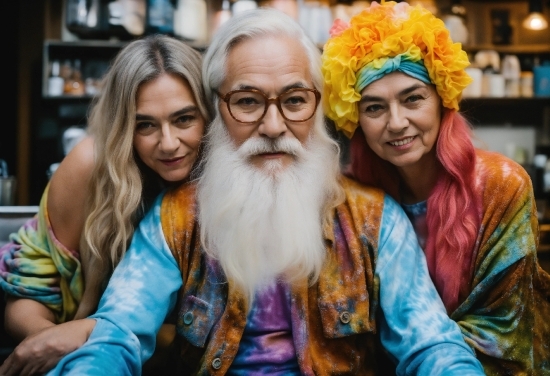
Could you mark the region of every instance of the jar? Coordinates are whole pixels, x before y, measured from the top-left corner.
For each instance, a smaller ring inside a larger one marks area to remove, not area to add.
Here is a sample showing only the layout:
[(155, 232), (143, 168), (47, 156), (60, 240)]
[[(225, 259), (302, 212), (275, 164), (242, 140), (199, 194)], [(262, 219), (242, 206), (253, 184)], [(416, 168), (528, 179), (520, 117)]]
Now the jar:
[(529, 71), (523, 71), (520, 75), (520, 95), (523, 97), (533, 97), (533, 73)]

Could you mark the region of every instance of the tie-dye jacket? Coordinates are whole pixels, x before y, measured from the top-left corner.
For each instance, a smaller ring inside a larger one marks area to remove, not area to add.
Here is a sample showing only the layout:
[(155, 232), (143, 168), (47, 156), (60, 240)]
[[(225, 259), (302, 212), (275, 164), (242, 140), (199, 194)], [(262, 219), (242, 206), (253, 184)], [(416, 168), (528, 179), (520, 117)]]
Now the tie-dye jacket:
[[(428, 274), (426, 262), (409, 221), (397, 203), (379, 190), (366, 188), (343, 177), (346, 201), (335, 209), (333, 219), (324, 229), (327, 258), (319, 279), (314, 285), (298, 284), (291, 288), (291, 326), (298, 364), (303, 375), (375, 375), (377, 342), (379, 339), (398, 364), (397, 370), (400, 375), (483, 375), (481, 365), (466, 344), (456, 323), (449, 319)], [(72, 374), (103, 375), (106, 370), (116, 375), (139, 374), (141, 362), (149, 358), (155, 345), (155, 335), (166, 316), (177, 303), (178, 316), (177, 327), (182, 365), (181, 374), (222, 375), (227, 372), (237, 351), (246, 322), (247, 304), (244, 296), (227, 281), (218, 264), (206, 256), (201, 247), (195, 217), (195, 186), (188, 184), (162, 195), (139, 225), (128, 251), (116, 269), (102, 298), (97, 312), (92, 317), (97, 321), (88, 343), (64, 357), (49, 375)]]
[[(531, 181), (528, 174), (521, 166), (500, 154), (478, 150), (476, 166), (476, 188), (482, 198), (482, 224), (477, 240), (478, 247), (474, 254), (472, 277), (467, 290), (461, 292), (462, 302), (451, 316), (459, 325), (468, 343), (474, 348), (488, 375), (550, 375), (550, 275), (541, 268), (537, 261), (538, 229), (537, 215)], [(405, 208), (412, 220), (419, 239), (425, 237), (427, 232), (425, 222), (426, 202)]]
[(0, 286), (6, 294), (19, 298), (26, 298), (35, 300), (43, 304), (54, 312), (57, 322), (64, 322), (72, 319), (82, 298), (84, 285), (79, 254), (63, 246), (54, 235), (49, 219), (47, 208), (48, 185), (43, 194), (37, 215), (22, 226), (17, 233), (10, 234), (10, 242), (0, 248)]

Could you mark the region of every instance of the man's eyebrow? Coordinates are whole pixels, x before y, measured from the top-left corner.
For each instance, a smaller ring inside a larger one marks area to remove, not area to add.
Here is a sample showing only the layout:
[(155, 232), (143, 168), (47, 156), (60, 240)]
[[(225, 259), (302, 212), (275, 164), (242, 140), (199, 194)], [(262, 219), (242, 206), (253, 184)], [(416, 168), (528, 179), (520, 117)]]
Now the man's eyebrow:
[(295, 83), (288, 85), (283, 88), (283, 92), (291, 89), (300, 88), (311, 88), (301, 82), (296, 82), (298, 83)]
[[(300, 88), (305, 88), (312, 89), (309, 86), (301, 82), (297, 82), (285, 86), (282, 88), (281, 93), (285, 92), (291, 89)], [(240, 85), (235, 89), (238, 90), (246, 90), (253, 89), (258, 90), (263, 92), (264, 91), (259, 88), (251, 85), (246, 85), (242, 84), (244, 85)]]

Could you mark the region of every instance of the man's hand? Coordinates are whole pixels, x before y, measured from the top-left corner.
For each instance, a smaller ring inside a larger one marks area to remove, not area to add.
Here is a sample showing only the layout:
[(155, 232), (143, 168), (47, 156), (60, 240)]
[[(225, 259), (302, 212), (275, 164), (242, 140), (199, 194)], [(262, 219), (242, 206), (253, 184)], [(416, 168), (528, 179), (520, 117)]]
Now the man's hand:
[(16, 375), (27, 376), (45, 373), (55, 367), (60, 359), (67, 354), (75, 350), (84, 344), (87, 340), (95, 325), (95, 320), (91, 319), (77, 320), (71, 321), (48, 328), (28, 337), (20, 343), (4, 362), (0, 368), (0, 376), (9, 376)]

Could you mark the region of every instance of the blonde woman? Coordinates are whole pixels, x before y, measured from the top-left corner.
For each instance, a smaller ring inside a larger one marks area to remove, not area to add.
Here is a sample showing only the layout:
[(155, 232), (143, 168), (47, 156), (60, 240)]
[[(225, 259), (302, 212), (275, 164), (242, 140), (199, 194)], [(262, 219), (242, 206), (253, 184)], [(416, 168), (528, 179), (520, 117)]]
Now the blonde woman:
[[(7, 297), (5, 326), (8, 333), (19, 341), (37, 334), (44, 329), (73, 319), (86, 317), (94, 311), (106, 281), (128, 246), (135, 227), (154, 198), (164, 189), (188, 180), (199, 154), (199, 146), (209, 116), (201, 83), (201, 55), (181, 41), (165, 36), (156, 35), (134, 41), (121, 50), (104, 78), (101, 93), (95, 100), (89, 119), (89, 135), (66, 156), (43, 194), (38, 215), (21, 228), (0, 251), (0, 283)], [(20, 345), (14, 355), (26, 348)]]

